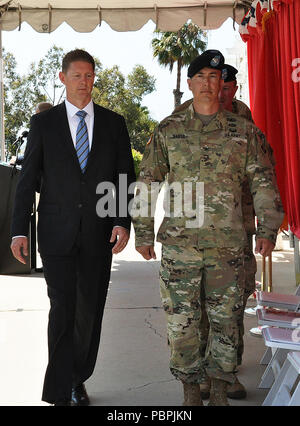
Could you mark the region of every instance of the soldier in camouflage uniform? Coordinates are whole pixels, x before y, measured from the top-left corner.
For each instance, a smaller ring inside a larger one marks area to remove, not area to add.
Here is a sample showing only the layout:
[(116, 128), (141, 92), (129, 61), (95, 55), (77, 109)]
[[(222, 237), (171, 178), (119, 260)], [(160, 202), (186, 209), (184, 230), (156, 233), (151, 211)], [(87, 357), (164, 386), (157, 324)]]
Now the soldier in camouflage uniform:
[(220, 106), (227, 110), (232, 112), (251, 121), (253, 121), (251, 112), (247, 105), (241, 101), (235, 98), (234, 97), (238, 89), (236, 77), (238, 70), (234, 67), (228, 64), (225, 64), (225, 68), (227, 72), (227, 75), (224, 81), (224, 84), (219, 94), (219, 98)]
[[(241, 365), (244, 348), (243, 335), (244, 337), (244, 311), (249, 297), (255, 290), (255, 277), (257, 269), (256, 260), (253, 250), (252, 237), (255, 233), (255, 214), (252, 195), (250, 190), (248, 181), (246, 179), (243, 185), (242, 204), (243, 222), (247, 234), (248, 244), (244, 250), (245, 280), (243, 303), (243, 308), (238, 319), (239, 327), (238, 364)], [(237, 84), (236, 75), (238, 71), (235, 67), (225, 64), (225, 68), (228, 73), (223, 86), (219, 94), (220, 105), (225, 109), (232, 112), (253, 122), (251, 111), (246, 104), (234, 97), (238, 88)], [(227, 390), (227, 394), (230, 398), (241, 399), (246, 397), (246, 390), (236, 376), (236, 382), (232, 385), (228, 386)], [(202, 348), (205, 352), (205, 343), (208, 337), (208, 322), (207, 315), (202, 315), (201, 335), (203, 342)], [(263, 137), (264, 148), (268, 154), (271, 162), (275, 166), (272, 148)], [(201, 392), (203, 396), (209, 397), (209, 390), (210, 384), (208, 379), (201, 386)]]
[[(255, 290), (255, 275), (257, 270), (256, 259), (253, 250), (252, 237), (255, 233), (255, 216), (253, 200), (247, 180), (245, 180), (243, 189), (242, 200), (242, 205), (243, 221), (247, 236), (248, 244), (244, 250), (245, 282), (244, 288), (243, 307), (238, 320), (239, 326), (238, 365), (242, 364), (242, 356), (244, 349), (243, 337), (244, 333), (244, 311), (249, 297)], [(236, 77), (238, 70), (232, 66), (225, 64), (224, 67), (227, 73), (223, 86), (219, 94), (219, 99), (221, 107), (253, 122), (251, 111), (246, 104), (234, 98), (238, 88)], [(200, 349), (203, 355), (205, 354), (209, 330), (209, 324), (207, 315), (203, 307), (201, 320), (200, 335)], [(236, 377), (235, 383), (227, 387), (227, 396), (236, 399), (246, 398), (246, 390)], [(209, 397), (210, 391), (210, 381), (207, 377), (200, 386), (202, 398), (205, 399)], [(192, 103), (194, 99), (190, 99), (175, 109), (173, 113), (186, 110)], [(272, 149), (264, 138), (263, 140), (266, 144), (265, 148), (270, 156), (270, 160), (275, 164), (273, 157)]]
[[(243, 221), (247, 236), (248, 243), (244, 250), (245, 280), (243, 303), (243, 308), (238, 319), (239, 329), (239, 334), (238, 357), (237, 364), (241, 366), (244, 349), (243, 335), (244, 337), (244, 312), (249, 296), (254, 293), (256, 281), (255, 277), (257, 269), (256, 260), (253, 250), (252, 236), (255, 234), (255, 214), (252, 196), (247, 178), (243, 184), (242, 205)], [(251, 111), (246, 104), (234, 97), (238, 89), (236, 77), (238, 70), (234, 67), (230, 65), (226, 65), (227, 76), (223, 86), (219, 94), (220, 105), (225, 109), (232, 112), (253, 122)], [(228, 386), (227, 395), (232, 398), (239, 399), (246, 397), (246, 390), (236, 376), (236, 382), (232, 385)], [(270, 153), (270, 160), (273, 161), (272, 149), (263, 137), (262, 142), (266, 143), (265, 149)]]
[[(185, 110), (167, 117), (156, 128), (152, 139), (145, 149), (139, 180), (151, 192), (153, 183), (167, 182), (171, 190), (167, 192), (170, 205), (158, 233), (157, 240), (163, 244), (160, 274), (160, 287), (163, 306), (167, 317), (167, 328), (171, 351), (170, 368), (173, 375), (183, 383), (185, 405), (202, 405), (199, 384), (207, 374), (211, 379), (210, 405), (228, 405), (226, 393), (228, 383), (234, 383), (237, 363), (237, 350), (239, 337), (238, 317), (243, 305), (244, 283), (244, 248), (247, 244), (247, 236), (243, 224), (241, 200), (243, 183), (246, 177), (249, 182), (259, 223), (256, 235), (256, 251), (263, 255), (268, 255), (274, 247), (278, 228), (283, 218), (283, 212), (273, 167), (263, 147), (264, 136), (251, 122), (219, 108), (218, 95), (222, 85), (221, 73), (224, 65), (223, 55), (219, 51), (211, 50), (205, 52), (192, 62), (188, 70), (188, 85), (194, 96), (193, 103)], [(148, 260), (155, 257), (154, 244), (154, 220), (150, 197), (141, 199), (139, 192), (136, 197), (133, 218), (136, 236), (136, 249)], [(205, 304), (210, 326), (208, 342), (205, 357), (200, 352), (199, 330), (202, 310), (201, 301)], [(178, 185), (192, 185), (192, 189), (183, 194), (183, 215), (178, 209), (178, 200), (182, 200)], [(148, 215), (138, 215), (139, 207), (148, 202)], [(204, 184), (203, 193), (198, 189)]]

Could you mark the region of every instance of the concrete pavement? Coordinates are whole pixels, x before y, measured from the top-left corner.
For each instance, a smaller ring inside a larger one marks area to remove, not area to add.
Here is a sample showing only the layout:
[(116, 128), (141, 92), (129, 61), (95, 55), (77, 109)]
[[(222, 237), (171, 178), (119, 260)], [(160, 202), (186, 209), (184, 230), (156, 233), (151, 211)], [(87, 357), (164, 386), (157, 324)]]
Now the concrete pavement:
[[(91, 404), (97, 406), (180, 406), (182, 402), (182, 394), (181, 383), (175, 380), (168, 370), (169, 350), (167, 343), (165, 318), (160, 302), (158, 279), (159, 261), (145, 262), (134, 248), (133, 237), (124, 252), (114, 257), (110, 287), (103, 322), (103, 329), (100, 349), (95, 372), (86, 385), (91, 398)], [(35, 273), (28, 276), (0, 276), (0, 405), (47, 405), (40, 401), (44, 373), (47, 361), (47, 320), (49, 305), (43, 275)], [(248, 390), (248, 398), (243, 401), (230, 400), (231, 405), (241, 405), (250, 406), (261, 405), (267, 391), (256, 389), (265, 368), (258, 363), (265, 350), (263, 339), (251, 336), (249, 330), (257, 325), (256, 318), (245, 317), (245, 350), (244, 361), (239, 373), (239, 378)], [(293, 252), (288, 246), (288, 241), (284, 241), (284, 251), (273, 252), (273, 291), (279, 291), (291, 294), (295, 291)], [(260, 280), (260, 258), (258, 257), (258, 268), (257, 279)], [(250, 299), (248, 305), (255, 306), (255, 299)], [(160, 244), (156, 249), (159, 260), (160, 256)]]

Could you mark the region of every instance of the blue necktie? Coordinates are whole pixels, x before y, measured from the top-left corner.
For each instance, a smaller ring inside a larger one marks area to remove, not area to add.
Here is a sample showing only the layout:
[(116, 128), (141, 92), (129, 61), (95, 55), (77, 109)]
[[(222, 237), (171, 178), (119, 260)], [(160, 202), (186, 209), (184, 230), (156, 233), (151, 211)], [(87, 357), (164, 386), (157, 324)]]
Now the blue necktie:
[(83, 173), (84, 173), (87, 163), (89, 151), (89, 144), (87, 126), (85, 120), (85, 116), (88, 114), (84, 111), (80, 110), (76, 114), (80, 119), (77, 129), (76, 136), (76, 149), (77, 155), (82, 172)]

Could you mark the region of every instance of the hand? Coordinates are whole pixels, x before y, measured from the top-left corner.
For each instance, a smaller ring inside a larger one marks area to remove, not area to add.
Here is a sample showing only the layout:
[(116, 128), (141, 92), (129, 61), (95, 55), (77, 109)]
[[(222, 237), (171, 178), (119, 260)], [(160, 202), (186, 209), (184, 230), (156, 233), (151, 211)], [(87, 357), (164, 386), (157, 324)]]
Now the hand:
[(256, 241), (255, 253), (260, 253), (261, 255), (266, 257), (270, 255), (273, 250), (275, 246), (270, 240), (263, 238), (258, 238)]
[(9, 163), (11, 165), (15, 165), (16, 163), (16, 156), (12, 156)]
[(126, 246), (128, 242), (129, 238), (129, 232), (126, 228), (119, 226), (113, 228), (111, 237), (110, 242), (113, 243), (117, 238), (117, 241), (115, 245), (114, 245), (112, 249), (112, 253), (115, 254), (120, 253)]
[(17, 237), (12, 239), (11, 245), (10, 247), (14, 257), (20, 262), (26, 265), (26, 261), (23, 256), (28, 256), (28, 238), (26, 237)]
[(146, 260), (155, 259), (156, 259), (156, 255), (154, 250), (154, 246), (148, 245), (146, 246), (140, 246), (136, 247), (136, 249)]

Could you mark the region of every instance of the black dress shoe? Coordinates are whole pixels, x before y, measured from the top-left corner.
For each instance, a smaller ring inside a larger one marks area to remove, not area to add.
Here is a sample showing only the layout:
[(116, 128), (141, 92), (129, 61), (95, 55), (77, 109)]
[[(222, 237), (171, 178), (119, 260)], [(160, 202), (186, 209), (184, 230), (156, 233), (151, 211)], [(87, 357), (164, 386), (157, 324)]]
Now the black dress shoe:
[(85, 388), (84, 383), (72, 388), (71, 402), (71, 406), (88, 406), (90, 403), (88, 395)]
[(60, 400), (55, 403), (54, 402), (54, 406), (71, 406), (71, 404), (69, 400)]

